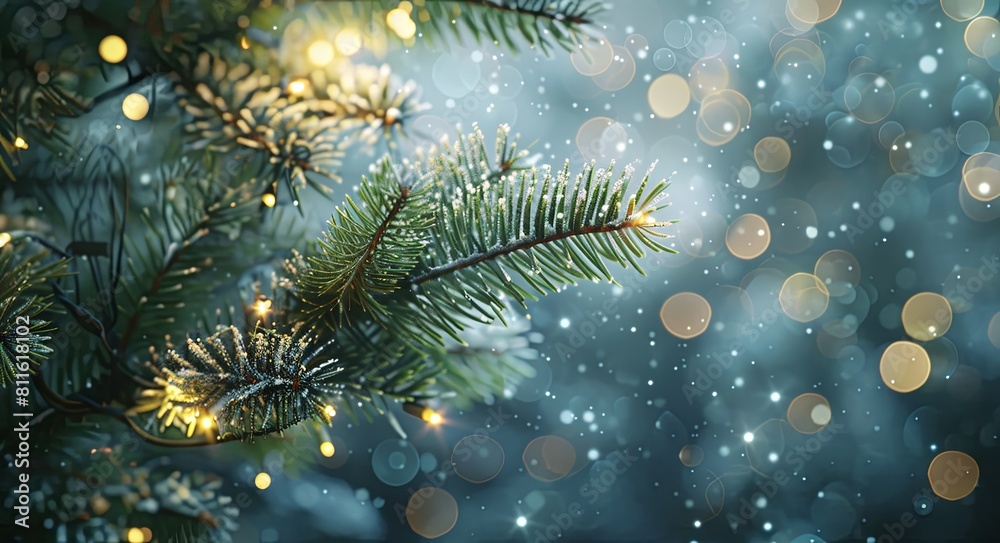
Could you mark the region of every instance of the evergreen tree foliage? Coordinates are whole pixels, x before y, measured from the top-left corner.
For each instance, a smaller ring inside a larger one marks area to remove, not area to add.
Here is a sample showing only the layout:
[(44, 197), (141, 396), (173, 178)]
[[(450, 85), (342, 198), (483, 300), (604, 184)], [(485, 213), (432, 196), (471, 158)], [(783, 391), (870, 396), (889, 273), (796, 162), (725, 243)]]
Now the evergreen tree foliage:
[[(333, 24), (364, 27), (359, 44), (375, 53), (393, 43), (491, 43), (508, 49), (575, 50), (601, 5), (583, 0), (497, 0), (305, 2), (289, 13), (275, 2), (145, 1), (63, 2), (64, 11), (37, 6), (0, 6), (13, 46), (0, 50), (0, 218), (0, 393), (11, 406), (17, 386), (32, 390), (32, 476), (41, 518), (31, 520), (37, 540), (118, 541), (134, 526), (148, 526), (161, 541), (230, 540), (237, 514), (220, 478), (196, 470), (149, 465), (150, 451), (249, 440), (262, 449), (294, 431), (322, 437), (340, 412), (352, 420), (388, 418), (443, 402), (462, 407), (493, 401), (533, 375), (534, 351), (521, 310), (539, 297), (585, 281), (612, 281), (615, 267), (639, 274), (644, 252), (672, 252), (660, 242), (671, 222), (655, 217), (666, 206), (667, 182), (616, 164), (532, 165), (506, 125), (488, 139), (477, 127), (411, 155), (412, 120), (426, 108), (413, 82), (402, 82), (387, 65), (338, 60), (318, 69), (303, 69), (264, 28)], [(330, 195), (344, 162), (363, 150), (381, 157), (335, 210), (319, 239), (307, 240), (312, 198)], [(140, 149), (102, 115), (128, 93), (141, 93), (158, 122), (142, 121), (157, 145)], [(123, 64), (102, 57), (97, 44), (110, 35), (129, 38)], [(106, 484), (83, 499), (75, 486), (97, 468)], [(5, 432), (0, 448), (9, 462), (15, 446)]]

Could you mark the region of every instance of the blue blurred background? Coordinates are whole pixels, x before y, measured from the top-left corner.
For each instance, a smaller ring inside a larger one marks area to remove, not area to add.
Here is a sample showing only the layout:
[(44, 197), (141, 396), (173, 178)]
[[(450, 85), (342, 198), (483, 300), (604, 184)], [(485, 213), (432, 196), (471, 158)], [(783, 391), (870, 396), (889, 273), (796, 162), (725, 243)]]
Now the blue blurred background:
[[(390, 51), (384, 61), (419, 86), (431, 108), (413, 124), (421, 146), (477, 123), (488, 136), (506, 122), (540, 163), (637, 162), (640, 172), (657, 160), (656, 177), (671, 177), (670, 203), (661, 219), (679, 219), (670, 242), (679, 253), (645, 259), (646, 276), (620, 272), (620, 285), (583, 285), (535, 303), (520, 321), (538, 354), (535, 377), (493, 404), (466, 411), (444, 409), (445, 424), (435, 428), (401, 414), (406, 443), (383, 421), (358, 426), (339, 419), (330, 432), (336, 451), (329, 459), (293, 445), (238, 464), (242, 541), (420, 540), (404, 513), (420, 487), (441, 489), (455, 498), (456, 508), (415, 507), (417, 520), (458, 518), (440, 541), (795, 541), (994, 541), (998, 532), (998, 400), (992, 391), (1000, 376), (999, 211), (993, 198), (1000, 190), (997, 95), (1000, 90), (1000, 0), (934, 1), (717, 0), (712, 2), (633, 0), (613, 3), (581, 52), (545, 57), (528, 49), (514, 56), (496, 47), (419, 47)], [(949, 488), (931, 489), (928, 472), (938, 454), (956, 450), (975, 460), (979, 486), (966, 490), (971, 467)], [(350, 156), (340, 191), (347, 192), (375, 157)], [(301, 453), (320, 459), (316, 468), (285, 469)], [(317, 234), (332, 206), (310, 208)], [(252, 481), (261, 470), (271, 475), (271, 487), (258, 491)]]

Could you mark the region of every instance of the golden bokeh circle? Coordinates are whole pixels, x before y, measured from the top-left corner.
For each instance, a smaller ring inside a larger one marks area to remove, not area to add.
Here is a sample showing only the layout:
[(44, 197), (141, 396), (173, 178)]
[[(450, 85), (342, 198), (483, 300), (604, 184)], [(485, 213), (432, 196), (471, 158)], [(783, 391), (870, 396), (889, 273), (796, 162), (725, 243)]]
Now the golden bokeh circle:
[(682, 464), (687, 467), (692, 468), (696, 467), (702, 463), (704, 459), (704, 452), (698, 445), (686, 445), (679, 451), (679, 458)]
[(148, 114), (149, 108), (149, 103), (144, 95), (136, 93), (132, 93), (125, 97), (122, 104), (122, 110), (124, 115), (129, 119), (135, 121), (142, 120)]
[(1000, 205), (997, 205), (993, 202), (985, 202), (974, 197), (970, 194), (967, 186), (964, 182), (958, 184), (958, 196), (959, 204), (963, 212), (971, 219), (978, 222), (989, 222), (1000, 218)]
[(659, 118), (673, 118), (684, 112), (690, 103), (691, 92), (687, 82), (683, 77), (675, 74), (666, 74), (654, 80), (649, 87), (647, 98), (653, 113)]
[(101, 58), (108, 63), (115, 64), (119, 63), (125, 59), (128, 50), (126, 42), (120, 37), (116, 35), (109, 35), (102, 39), (98, 46), (98, 51)]
[(1000, 312), (997, 312), (991, 319), (988, 325), (987, 334), (989, 340), (996, 348), (1000, 349)]
[(789, 165), (791, 157), (791, 150), (789, 144), (783, 138), (770, 136), (761, 139), (754, 147), (753, 153), (756, 164), (761, 171), (767, 173), (774, 173), (785, 169)]
[(1000, 155), (988, 152), (982, 152), (969, 157), (963, 166), (962, 173), (962, 179), (969, 196), (979, 201), (991, 201), (1000, 196)]
[(926, 382), (930, 374), (931, 362), (928, 354), (920, 345), (907, 341), (898, 341), (889, 345), (883, 353), (880, 360), (880, 375), (885, 385), (896, 392), (907, 393), (918, 389)]
[(627, 131), (623, 125), (608, 117), (598, 116), (584, 122), (578, 130), (576, 137), (577, 148), (586, 160), (604, 159), (617, 156), (622, 148), (628, 147), (628, 136)]
[(453, 449), (451, 457), (451, 463), (456, 474), (466, 481), (477, 484), (488, 482), (497, 476), (505, 463), (505, 456), (502, 446), (495, 440), (486, 435), (474, 434), (460, 440)]
[(979, 15), (984, 8), (985, 0), (940, 0), (940, 2), (943, 12), (950, 18), (956, 21), (961, 22), (967, 21)]
[(845, 100), (848, 111), (857, 119), (863, 123), (874, 124), (886, 118), (890, 113), (895, 102), (895, 93), (893, 87), (884, 76), (874, 73), (861, 73), (851, 78), (845, 87)]
[(770, 243), (770, 231), (767, 221), (761, 216), (754, 214), (745, 214), (735, 219), (729, 226), (726, 232), (726, 246), (735, 257), (745, 260), (751, 260), (763, 254), (767, 249)]
[(787, 12), (800, 22), (812, 25), (828, 20), (837, 13), (841, 5), (841, 0), (788, 0), (787, 5)]
[(525, 448), (522, 458), (527, 472), (534, 478), (543, 482), (551, 482), (561, 479), (570, 473), (576, 461), (576, 452), (571, 443), (562, 437), (551, 435), (535, 438)]
[(777, 56), (778, 52), (786, 45), (793, 40), (802, 39), (810, 41), (814, 43), (819, 43), (822, 39), (819, 34), (814, 28), (807, 30), (803, 30), (793, 27), (779, 29), (769, 40), (769, 46), (772, 56)]
[(830, 294), (821, 280), (814, 275), (800, 272), (792, 275), (785, 280), (779, 293), (779, 302), (786, 315), (799, 322), (809, 322), (818, 318), (825, 312), (829, 304)]
[(594, 76), (602, 73), (610, 67), (614, 59), (615, 54), (611, 42), (604, 38), (597, 38), (583, 35), (581, 42), (570, 56), (571, 62), (576, 70), (581, 74), (587, 76)]
[(689, 292), (682, 292), (672, 296), (665, 301), (660, 310), (660, 318), (667, 331), (680, 339), (688, 339), (696, 337), (704, 332), (709, 325), (712, 312), (711, 307), (705, 298), (695, 293)]
[(910, 150), (913, 146), (914, 142), (919, 140), (923, 135), (913, 131), (901, 134), (894, 138), (889, 147), (889, 159), (892, 170), (897, 173), (911, 173), (915, 171), (910, 154)]
[(691, 93), (695, 100), (700, 101), (712, 93), (726, 88), (729, 83), (730, 76), (728, 68), (723, 60), (717, 57), (711, 57), (698, 60), (692, 66), (688, 75), (689, 86)]
[(797, 431), (804, 434), (814, 434), (823, 429), (832, 420), (832, 412), (829, 402), (824, 396), (814, 393), (804, 393), (793, 399), (789, 404), (786, 414), (789, 424)]
[(814, 268), (814, 275), (820, 279), (832, 296), (840, 296), (846, 294), (854, 287), (860, 283), (861, 271), (858, 261), (851, 253), (841, 250), (832, 250), (823, 254), (816, 262)]
[(901, 320), (907, 335), (919, 341), (930, 341), (944, 335), (951, 326), (953, 315), (951, 307), (947, 299), (940, 294), (929, 292), (922, 292), (913, 296), (904, 304), (901, 314)]
[(809, 84), (812, 88), (817, 88), (825, 77), (826, 67), (825, 55), (818, 44), (808, 39), (796, 38), (783, 45), (776, 54), (773, 65), (773, 71), (780, 80), (786, 77), (797, 77), (798, 72), (803, 72), (811, 66), (812, 73), (807, 73)]
[(441, 488), (426, 486), (414, 492), (407, 504), (405, 515), (410, 528), (420, 536), (430, 539), (438, 538), (450, 532), (457, 522), (459, 512), (456, 500), (450, 493)]
[(729, 142), (749, 123), (752, 111), (748, 100), (737, 91), (730, 89), (726, 89), (709, 94), (703, 99), (698, 114), (696, 122), (696, 132), (701, 140), (710, 145), (719, 146)]
[(959, 500), (971, 494), (978, 483), (980, 472), (978, 464), (972, 457), (965, 453), (951, 450), (940, 453), (930, 463), (927, 474), (929, 482), (934, 493), (942, 498), (951, 501)]
[(985, 51), (986, 44), (991, 40), (996, 38), (1000, 31), (1000, 22), (993, 18), (984, 16), (973, 19), (968, 25), (964, 33), (964, 41), (969, 51), (980, 58), (987, 58)]

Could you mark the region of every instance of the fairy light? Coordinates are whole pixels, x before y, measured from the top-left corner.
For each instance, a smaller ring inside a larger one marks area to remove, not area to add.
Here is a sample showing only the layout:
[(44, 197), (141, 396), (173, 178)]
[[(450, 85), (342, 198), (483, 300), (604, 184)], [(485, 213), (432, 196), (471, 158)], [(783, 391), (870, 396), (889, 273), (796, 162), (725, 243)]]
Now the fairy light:
[(408, 22), (412, 22), (409, 15), (405, 10), (398, 8), (391, 10), (387, 13), (386, 18), (387, 25), (394, 30), (404, 25)]
[(426, 423), (432, 426), (438, 426), (445, 422), (443, 416), (432, 408), (413, 402), (408, 402), (403, 405), (403, 410), (407, 413), (422, 420)]
[(141, 529), (136, 527), (131, 527), (127, 532), (127, 541), (130, 543), (144, 543), (145, 539), (144, 535)]
[(330, 405), (326, 405), (324, 408), (324, 413), (325, 413), (327, 417), (332, 418), (336, 416), (337, 412), (334, 406)]
[(328, 64), (334, 59), (335, 53), (333, 45), (329, 41), (320, 39), (312, 43), (307, 50), (307, 54), (311, 62), (318, 66), (324, 66)]
[(258, 489), (263, 490), (267, 489), (271, 483), (271, 477), (265, 472), (261, 472), (256, 475), (254, 480), (254, 484)]
[(265, 298), (261, 298), (254, 302), (252, 307), (254, 312), (261, 317), (265, 317), (270, 311), (272, 307), (272, 301)]
[(262, 202), (266, 207), (271, 208), (275, 206), (276, 202), (276, 198), (274, 194), (269, 193), (265, 193), (261, 198)]
[(323, 456), (328, 458), (333, 456), (335, 453), (335, 447), (332, 442), (327, 441), (320, 444), (320, 451)]
[(28, 150), (28, 145), (26, 141), (21, 137), (16, 137), (14, 141), (14, 146), (17, 148), (26, 150), (27, 148)]
[(98, 48), (98, 52), (102, 59), (111, 64), (116, 64), (124, 60), (127, 54), (127, 44), (122, 38), (116, 35), (108, 35), (100, 41)]
[(426, 422), (432, 426), (438, 426), (443, 423), (443, 418), (440, 414), (433, 410), (429, 408), (425, 408), (421, 414), (421, 418)]
[(335, 39), (336, 49), (342, 54), (346, 56), (351, 56), (355, 54), (361, 49), (362, 43), (362, 37), (359, 31), (353, 28), (345, 28), (339, 32)]
[(211, 417), (206, 415), (206, 416), (201, 417), (199, 422), (203, 429), (207, 430), (211, 429), (214, 423)]
[(246, 50), (250, 48), (250, 43), (247, 37), (243, 36), (242, 38), (241, 36), (240, 44), (242, 49)]
[(308, 85), (308, 81), (303, 78), (297, 78), (290, 82), (287, 89), (289, 94), (296, 96), (300, 95), (304, 93)]
[(137, 93), (132, 93), (125, 97), (122, 104), (122, 110), (124, 115), (129, 119), (135, 121), (139, 121), (146, 117), (149, 111), (149, 103), (144, 95)]
[(5, 232), (0, 232), (0, 248), (4, 247), (5, 245), (11, 241), (12, 237), (9, 233)]

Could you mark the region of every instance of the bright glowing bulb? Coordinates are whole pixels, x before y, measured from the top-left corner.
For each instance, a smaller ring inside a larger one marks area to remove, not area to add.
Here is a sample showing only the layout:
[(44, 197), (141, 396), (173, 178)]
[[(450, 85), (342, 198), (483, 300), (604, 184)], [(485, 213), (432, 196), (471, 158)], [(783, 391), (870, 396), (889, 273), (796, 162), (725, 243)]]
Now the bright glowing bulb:
[(261, 199), (263, 204), (267, 207), (271, 208), (275, 206), (276, 202), (276, 198), (274, 194), (268, 193), (263, 194)]
[(398, 27), (393, 29), (401, 39), (406, 40), (413, 38), (416, 33), (416, 27), (415, 23), (411, 19), (407, 23)]
[(408, 12), (402, 9), (397, 8), (389, 11), (386, 16), (387, 25), (394, 30), (396, 30), (400, 27), (412, 22)]
[(423, 412), (421, 417), (424, 421), (433, 426), (438, 426), (443, 422), (443, 418), (440, 414), (433, 410), (429, 408), (425, 408)]
[(357, 53), (362, 48), (362, 37), (359, 31), (353, 28), (345, 28), (339, 32), (335, 39), (336, 48), (342, 55), (351, 56)]
[(527, 522), (527, 518), (523, 516), (519, 516), (516, 520), (516, 522), (517, 526), (522, 527), (526, 526)]
[(124, 40), (120, 37), (116, 35), (110, 35), (102, 39), (98, 47), (98, 52), (102, 59), (109, 63), (116, 64), (124, 60), (127, 54), (127, 46)]
[(23, 149), (28, 149), (28, 145), (26, 141), (21, 137), (16, 137), (14, 141), (14, 145), (16, 148)]
[(335, 453), (335, 446), (331, 442), (327, 441), (320, 444), (320, 451), (323, 456), (328, 458), (333, 456)]
[(247, 37), (243, 36), (240, 41), (241, 48), (246, 50), (250, 48), (250, 43)]
[(271, 478), (268, 474), (264, 472), (259, 472), (255, 478), (254, 483), (257, 488), (261, 490), (265, 490), (270, 486), (271, 482)]
[(3, 233), (0, 233), (0, 248), (1, 248), (11, 241), (12, 237), (9, 233), (5, 232), (1, 232)]
[(754, 437), (753, 433), (752, 432), (748, 432), (744, 434), (743, 438), (746, 443), (749, 443), (753, 441)]
[(318, 66), (324, 66), (333, 60), (335, 53), (333, 45), (329, 42), (321, 39), (314, 42), (307, 48), (307, 54), (311, 62)]
[(330, 405), (326, 405), (324, 408), (324, 412), (326, 416), (332, 418), (336, 416), (337, 412), (334, 406)]
[(205, 416), (201, 418), (200, 423), (203, 428), (207, 430), (212, 428), (213, 424), (213, 422), (212, 418), (208, 416)]
[(271, 300), (265, 299), (261, 299), (254, 302), (254, 310), (257, 314), (262, 316), (269, 312), (272, 306)]
[(145, 539), (144, 535), (141, 529), (134, 527), (127, 530), (127, 541), (130, 543), (144, 543)]
[(148, 114), (149, 108), (149, 102), (143, 95), (136, 93), (132, 93), (125, 97), (122, 104), (122, 111), (127, 118), (134, 121), (142, 120)]
[(778, 402), (780, 399), (780, 394), (777, 392), (772, 392), (770, 396), (771, 401), (774, 402)]
[(305, 92), (308, 84), (307, 80), (302, 78), (298, 78), (291, 81), (287, 87), (288, 93), (294, 96), (300, 95)]

